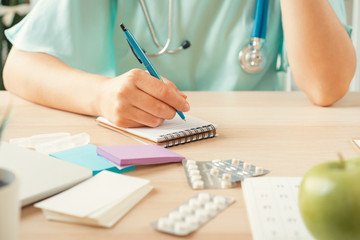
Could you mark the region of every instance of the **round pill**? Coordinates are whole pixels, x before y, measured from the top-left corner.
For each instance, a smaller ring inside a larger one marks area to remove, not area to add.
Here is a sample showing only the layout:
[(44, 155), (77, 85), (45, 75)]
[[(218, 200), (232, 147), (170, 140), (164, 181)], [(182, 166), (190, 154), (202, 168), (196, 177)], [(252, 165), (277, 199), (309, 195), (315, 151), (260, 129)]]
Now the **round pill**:
[(221, 196), (216, 196), (213, 198), (213, 202), (219, 207), (219, 206), (222, 207), (225, 205), (226, 201), (225, 197)]
[(249, 169), (250, 171), (251, 165), (250, 163), (244, 163), (243, 168), (248, 171)]
[(179, 235), (183, 235), (187, 234), (190, 230), (190, 226), (185, 222), (177, 222), (176, 224), (175, 222), (174, 228), (174, 232)]
[(172, 229), (173, 225), (173, 221), (172, 221), (169, 219), (165, 217), (161, 218), (157, 221), (157, 227), (162, 230), (166, 231), (170, 231)]
[(180, 206), (179, 208), (179, 212), (184, 216), (188, 215), (192, 213), (192, 208), (188, 205), (185, 204), (185, 205)]
[(201, 180), (201, 176), (199, 175), (194, 175), (192, 176), (191, 177), (191, 182), (193, 182)]
[(196, 164), (196, 161), (194, 160), (187, 160), (186, 165), (189, 166), (187, 165), (192, 165)]
[(203, 209), (197, 209), (195, 212), (195, 217), (196, 215), (199, 219), (201, 223), (203, 223), (207, 221), (210, 214), (209, 214), (207, 210)]
[(193, 215), (186, 217), (185, 221), (189, 224), (189, 227), (190, 225), (192, 229), (194, 229), (198, 228), (198, 226), (200, 222), (199, 218), (197, 216)]
[(198, 196), (199, 201), (202, 203), (208, 202), (210, 200), (211, 196), (209, 193), (201, 192), (203, 193), (199, 193)]
[(225, 173), (222, 175), (222, 179), (226, 181), (231, 181), (231, 175), (227, 173)]
[(199, 180), (192, 182), (192, 187), (195, 189), (203, 189), (204, 187), (204, 181), (200, 180)]
[(218, 169), (214, 167), (214, 168), (211, 169), (210, 172), (211, 175), (218, 175), (219, 174), (219, 170)]
[(207, 202), (206, 204), (205, 202), (205, 210), (207, 210), (212, 216), (216, 214), (217, 210), (217, 208), (216, 204), (211, 202)]
[(201, 206), (201, 202), (196, 198), (193, 198), (189, 200), (189, 203), (188, 203), (191, 209), (196, 209), (200, 207)]
[(256, 167), (255, 173), (258, 174), (262, 174), (263, 172), (263, 168), (261, 167)]
[(221, 183), (221, 187), (224, 188), (229, 188), (233, 185), (232, 184), (231, 182), (226, 180), (222, 180)]
[(172, 211), (174, 212), (170, 212), (168, 216), (169, 219), (174, 222), (179, 221), (182, 219), (182, 215), (181, 213), (177, 211)]
[(198, 168), (198, 166), (196, 165), (188, 165), (188, 171), (193, 170), (197, 170)]
[(195, 165), (197, 165), (196, 162), (188, 162), (186, 165), (187, 167)]
[(195, 175), (199, 175), (200, 173), (200, 171), (198, 170), (190, 170), (189, 173), (190, 176)]
[(238, 165), (240, 161), (239, 159), (235, 158), (232, 159), (232, 164), (234, 165)]

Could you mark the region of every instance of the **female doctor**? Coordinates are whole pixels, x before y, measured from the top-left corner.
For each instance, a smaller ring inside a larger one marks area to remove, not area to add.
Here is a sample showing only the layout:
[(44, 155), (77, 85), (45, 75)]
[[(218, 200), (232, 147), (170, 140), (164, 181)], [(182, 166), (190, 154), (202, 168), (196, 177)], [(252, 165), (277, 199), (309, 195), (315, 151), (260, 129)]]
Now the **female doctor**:
[[(14, 44), (4, 68), (4, 82), (7, 89), (15, 94), (33, 102), (55, 108), (87, 115), (104, 116), (117, 125), (125, 127), (149, 126), (154, 127), (175, 116), (175, 109), (186, 112), (190, 107), (185, 94), (180, 91), (197, 90), (221, 91), (244, 90), (284, 90), (284, 72), (289, 64), (298, 87), (307, 94), (308, 98), (316, 105), (329, 106), (344, 96), (354, 75), (356, 64), (355, 52), (349, 36), (351, 29), (345, 22), (345, 13), (343, 0), (226, 0), (210, 0), (204, 1), (182, 0), (135, 1), (123, 0), (40, 0), (24, 20), (6, 32), (7, 38)], [(125, 24), (148, 55), (152, 63), (163, 78), (165, 84), (149, 74), (134, 56), (120, 27), (121, 22)], [(180, 46), (185, 41), (185, 50)]]

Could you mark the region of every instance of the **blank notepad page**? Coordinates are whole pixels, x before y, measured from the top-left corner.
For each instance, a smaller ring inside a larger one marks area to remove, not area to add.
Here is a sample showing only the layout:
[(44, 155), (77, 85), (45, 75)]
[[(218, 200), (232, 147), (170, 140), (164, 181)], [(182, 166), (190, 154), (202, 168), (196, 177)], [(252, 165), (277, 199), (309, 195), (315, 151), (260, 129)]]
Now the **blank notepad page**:
[(259, 178), (247, 178), (242, 183), (242, 187), (243, 191), (252, 232), (254, 240), (305, 240), (314, 239), (308, 231), (302, 220), (298, 206), (298, 194), (301, 178), (297, 177), (263, 177)]

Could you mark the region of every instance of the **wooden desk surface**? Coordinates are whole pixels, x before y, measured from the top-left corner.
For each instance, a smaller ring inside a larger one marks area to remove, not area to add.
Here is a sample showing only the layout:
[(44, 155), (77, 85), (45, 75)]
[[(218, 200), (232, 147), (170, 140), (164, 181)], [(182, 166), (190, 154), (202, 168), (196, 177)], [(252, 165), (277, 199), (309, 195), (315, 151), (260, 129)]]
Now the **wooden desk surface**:
[[(219, 136), (215, 138), (174, 147), (170, 149), (190, 159), (200, 160), (229, 159), (235, 157), (270, 170), (269, 176), (301, 176), (316, 163), (337, 159), (337, 152), (341, 152), (346, 159), (360, 154), (354, 147), (350, 141), (352, 137), (360, 137), (360, 93), (349, 93), (340, 101), (331, 107), (324, 108), (313, 106), (302, 92), (187, 92), (192, 109), (190, 114), (217, 124)], [(149, 226), (149, 223), (164, 215), (198, 192), (188, 187), (181, 163), (136, 167), (136, 169), (125, 174), (149, 179), (155, 189), (111, 229), (104, 229), (45, 220), (40, 210), (30, 206), (22, 209), (19, 239), (33, 240), (50, 239), (54, 240), (61, 239), (97, 239), (180, 239), (173, 236), (157, 232)], [(124, 144), (139, 144), (132, 139), (97, 125), (94, 121), (94, 117), (83, 116), (47, 108), (27, 102), (15, 97), (13, 102), (14, 106), (11, 119), (3, 136), (5, 141), (11, 138), (31, 136), (35, 134), (65, 131), (74, 134), (86, 131), (91, 137), (91, 143), (97, 145)], [(236, 202), (193, 234), (189, 235), (186, 239), (251, 239), (250, 227), (241, 188), (241, 187), (223, 190), (208, 190), (212, 193), (235, 197)], [(0, 114), (9, 98), (8, 92), (0, 92)]]

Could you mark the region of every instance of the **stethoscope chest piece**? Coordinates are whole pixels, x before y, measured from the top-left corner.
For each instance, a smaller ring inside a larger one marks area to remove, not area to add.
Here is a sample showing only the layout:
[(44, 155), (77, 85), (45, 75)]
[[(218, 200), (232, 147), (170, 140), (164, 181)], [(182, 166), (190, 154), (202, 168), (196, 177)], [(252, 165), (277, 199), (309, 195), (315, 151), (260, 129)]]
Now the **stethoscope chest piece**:
[(244, 71), (248, 72), (249, 73), (257, 73), (261, 71), (263, 69), (265, 60), (263, 55), (261, 52), (261, 39), (259, 38), (252, 38), (250, 43), (242, 49), (239, 53), (239, 58), (240, 64)]
[(267, 25), (267, 20), (269, 4), (269, 0), (256, 0), (255, 14), (254, 19), (254, 24), (253, 29), (251, 35), (250, 43), (241, 50), (239, 54), (239, 59), (242, 69), (248, 73), (257, 73), (261, 71), (264, 67), (265, 60), (262, 51), (262, 47), (264, 43), (266, 35)]

